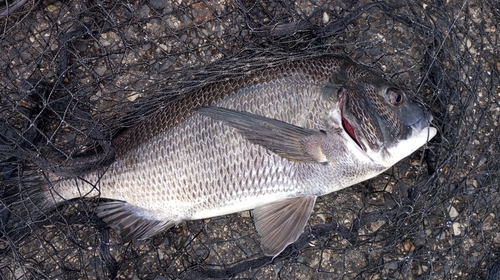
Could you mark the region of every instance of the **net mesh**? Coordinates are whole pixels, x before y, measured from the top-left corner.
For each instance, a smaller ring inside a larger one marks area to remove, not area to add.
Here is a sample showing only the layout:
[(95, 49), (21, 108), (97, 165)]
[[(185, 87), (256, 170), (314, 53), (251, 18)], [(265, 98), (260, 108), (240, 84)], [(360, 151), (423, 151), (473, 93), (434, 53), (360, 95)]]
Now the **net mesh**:
[[(0, 83), (0, 170), (0, 279), (179, 279), (225, 278), (246, 279), (500, 279), (499, 189), (500, 143), (499, 137), (500, 101), (499, 73), (500, 69), (499, 42), (500, 2), (495, 0), (479, 1), (320, 1), (316, 0), (284, 1), (175, 0), (123, 1), (75, 0), (71, 1), (0, 0)], [(149, 239), (126, 244), (95, 215), (95, 200), (78, 200), (63, 206), (32, 223), (24, 214), (12, 214), (9, 208), (30, 201), (18, 193), (19, 181), (27, 181), (41, 169), (62, 174), (76, 174), (106, 165), (111, 157), (110, 138), (120, 130), (136, 123), (159, 107), (202, 85), (271, 66), (282, 62), (325, 53), (342, 54), (375, 69), (425, 103), (432, 110), (438, 134), (428, 145), (376, 178), (341, 191), (319, 198), (303, 235), (274, 260), (262, 254), (249, 212), (184, 223), (173, 229)], [(81, 157), (92, 159), (90, 164), (74, 165)]]

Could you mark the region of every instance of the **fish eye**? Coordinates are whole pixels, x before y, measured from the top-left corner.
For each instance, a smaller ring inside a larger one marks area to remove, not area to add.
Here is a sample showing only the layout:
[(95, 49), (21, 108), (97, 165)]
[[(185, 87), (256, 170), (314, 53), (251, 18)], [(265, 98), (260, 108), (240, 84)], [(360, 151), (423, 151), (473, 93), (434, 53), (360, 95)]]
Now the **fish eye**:
[(400, 90), (395, 88), (388, 88), (385, 95), (386, 100), (391, 104), (395, 106), (397, 106), (401, 105), (404, 101), (404, 96)]

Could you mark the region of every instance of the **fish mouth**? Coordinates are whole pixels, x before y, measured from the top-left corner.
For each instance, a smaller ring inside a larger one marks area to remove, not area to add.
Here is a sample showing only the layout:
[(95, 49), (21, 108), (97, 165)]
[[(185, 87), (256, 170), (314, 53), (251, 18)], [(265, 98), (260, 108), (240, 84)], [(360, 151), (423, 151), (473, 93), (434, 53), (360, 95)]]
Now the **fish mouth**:
[(353, 141), (358, 145), (361, 150), (364, 150), (359, 141), (355, 132), (354, 128), (351, 124), (345, 117), (343, 111), (344, 111), (345, 99), (346, 99), (345, 88), (340, 88), (338, 94), (340, 111), (341, 113), (342, 126), (343, 128)]
[(410, 125), (411, 128), (417, 132), (419, 132), (429, 127), (433, 118), (432, 114), (428, 113), (424, 111), (424, 116), (422, 117), (414, 123)]

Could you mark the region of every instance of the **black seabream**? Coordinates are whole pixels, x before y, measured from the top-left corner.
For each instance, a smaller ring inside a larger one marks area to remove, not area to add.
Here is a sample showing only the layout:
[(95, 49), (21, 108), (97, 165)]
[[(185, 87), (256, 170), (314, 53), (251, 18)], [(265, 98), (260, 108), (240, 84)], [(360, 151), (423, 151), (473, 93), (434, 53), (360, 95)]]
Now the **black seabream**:
[(43, 186), (42, 191), (32, 195), (44, 211), (48, 211), (64, 201), (79, 197), (93, 197), (99, 195), (104, 199), (96, 209), (97, 215), (110, 225), (118, 229), (124, 239), (146, 238), (186, 220), (200, 219), (253, 209), (255, 227), (261, 237), (261, 245), (266, 255), (276, 256), (289, 244), (294, 242), (302, 232), (318, 197), (344, 188), (376, 176), (423, 145), (436, 134), (436, 129), (430, 126), (431, 114), (397, 87), (385, 80), (378, 74), (341, 57), (323, 56), (291, 62), (206, 86), (189, 94), (186, 98), (167, 104), (161, 109), (114, 139), (113, 144), (116, 151), (115, 161), (105, 170), (88, 173), (77, 178), (64, 178), (50, 174), (51, 184)]

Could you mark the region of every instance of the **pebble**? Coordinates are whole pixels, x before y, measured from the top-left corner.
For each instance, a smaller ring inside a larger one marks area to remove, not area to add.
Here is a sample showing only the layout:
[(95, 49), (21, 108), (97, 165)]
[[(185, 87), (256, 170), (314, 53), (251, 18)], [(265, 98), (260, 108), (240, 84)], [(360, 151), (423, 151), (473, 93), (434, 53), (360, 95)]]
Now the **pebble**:
[(448, 208), (448, 210), (450, 218), (452, 218), (452, 219), (457, 217), (459, 214), (455, 207), (450, 205)]
[(457, 235), (456, 236), (461, 234), (461, 229), (462, 225), (460, 223), (456, 222), (455, 221), (452, 225), (453, 235)]
[(165, 7), (167, 3), (167, 1), (163, 0), (150, 0), (149, 2), (151, 6), (155, 9), (160, 9), (165, 8)]

